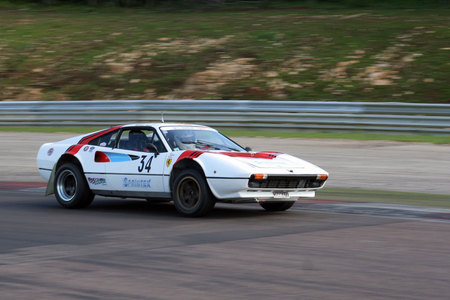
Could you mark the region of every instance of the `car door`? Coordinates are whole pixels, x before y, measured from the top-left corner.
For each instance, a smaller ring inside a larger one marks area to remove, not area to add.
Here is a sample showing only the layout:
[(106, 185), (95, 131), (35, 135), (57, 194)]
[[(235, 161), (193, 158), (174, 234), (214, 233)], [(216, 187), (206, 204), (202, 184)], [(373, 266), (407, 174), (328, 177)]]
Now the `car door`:
[[(122, 129), (115, 146), (107, 154), (109, 161), (105, 163), (105, 173), (108, 181), (115, 191), (120, 195), (143, 197), (167, 197), (169, 191), (164, 190), (163, 179), (163, 175), (166, 158), (168, 153), (154, 128), (148, 127), (127, 127)], [(152, 144), (157, 148), (159, 153), (150, 152), (146, 147), (148, 144)]]
[(105, 168), (104, 158), (107, 157), (105, 153), (111, 152), (111, 150), (114, 146), (119, 133), (120, 133), (120, 128), (112, 131), (109, 131), (89, 141), (87, 145), (83, 146), (77, 154), (78, 158), (81, 159), (86, 180), (89, 185), (90, 189), (96, 192), (101, 191), (109, 191), (112, 187), (106, 179)]

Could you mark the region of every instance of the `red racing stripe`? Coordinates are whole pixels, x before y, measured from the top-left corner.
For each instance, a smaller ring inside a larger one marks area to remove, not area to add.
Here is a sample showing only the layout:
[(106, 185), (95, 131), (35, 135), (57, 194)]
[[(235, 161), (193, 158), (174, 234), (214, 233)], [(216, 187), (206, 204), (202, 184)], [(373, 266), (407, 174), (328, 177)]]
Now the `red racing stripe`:
[(66, 151), (65, 154), (68, 154), (75, 155), (83, 146), (87, 144), (94, 139), (104, 134), (106, 134), (122, 127), (123, 127), (123, 125), (119, 125), (114, 127), (97, 132), (81, 138), (78, 144), (70, 146)]
[(181, 160), (185, 158), (190, 159), (198, 158), (200, 155), (204, 153), (203, 151), (187, 150), (180, 155), (174, 165)]
[(220, 154), (226, 155), (232, 157), (252, 158), (269, 159), (274, 159), (281, 153), (271, 152), (259, 152), (255, 153), (241, 152), (220, 152)]
[(118, 126), (116, 126), (111, 128), (100, 131), (84, 137), (77, 143), (80, 144), (87, 144), (94, 139), (104, 134), (106, 134), (110, 132), (120, 128), (124, 126), (122, 125)]
[(78, 145), (73, 145), (68, 148), (65, 153), (65, 154), (69, 154), (74, 155), (83, 147), (83, 144), (76, 144)]
[[(225, 155), (232, 157), (252, 158), (269, 159), (274, 159), (281, 153), (273, 152), (259, 152), (255, 153), (241, 152), (209, 152), (207, 150), (206, 152), (211, 153), (215, 153)], [(197, 158), (204, 153), (205, 153), (205, 151), (187, 150), (180, 155), (174, 165), (180, 161), (181, 160), (186, 158), (189, 159), (193, 159)]]

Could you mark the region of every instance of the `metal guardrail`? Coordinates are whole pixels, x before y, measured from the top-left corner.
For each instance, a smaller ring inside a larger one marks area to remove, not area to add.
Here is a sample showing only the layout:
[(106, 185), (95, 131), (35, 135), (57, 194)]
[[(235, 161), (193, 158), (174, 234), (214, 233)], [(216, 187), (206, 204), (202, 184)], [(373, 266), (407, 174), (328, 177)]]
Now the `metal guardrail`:
[(206, 100), (112, 100), (110, 101), (44, 101), (0, 102), (0, 126), (109, 126), (118, 124), (160, 121), (162, 112), (166, 122), (183, 122), (204, 124), (219, 128), (240, 129), (287, 130), (346, 131), (362, 131), (404, 133), (450, 134), (450, 104), (399, 103), (343, 102), (285, 101)]

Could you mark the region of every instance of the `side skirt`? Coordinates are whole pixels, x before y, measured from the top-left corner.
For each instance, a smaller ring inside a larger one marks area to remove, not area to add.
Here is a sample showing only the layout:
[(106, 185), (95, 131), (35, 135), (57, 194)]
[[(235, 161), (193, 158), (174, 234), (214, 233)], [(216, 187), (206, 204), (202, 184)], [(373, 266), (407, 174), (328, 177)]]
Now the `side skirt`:
[(241, 203), (255, 203), (259, 202), (255, 199), (257, 198), (237, 198), (235, 199), (217, 199), (217, 202), (222, 203), (234, 203), (232, 204)]
[(160, 198), (171, 199), (171, 194), (166, 192), (145, 192), (123, 191), (116, 191), (96, 190), (92, 190), (93, 193), (97, 195), (106, 196), (116, 197), (131, 198)]

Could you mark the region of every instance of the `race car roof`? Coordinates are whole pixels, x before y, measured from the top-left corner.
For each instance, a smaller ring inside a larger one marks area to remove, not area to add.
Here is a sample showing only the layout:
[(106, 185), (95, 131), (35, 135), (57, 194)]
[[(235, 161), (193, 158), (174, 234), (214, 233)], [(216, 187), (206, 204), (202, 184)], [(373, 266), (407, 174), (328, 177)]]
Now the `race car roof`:
[(141, 127), (149, 126), (158, 128), (161, 127), (187, 127), (191, 128), (194, 127), (203, 128), (207, 128), (212, 130), (216, 130), (212, 128), (207, 126), (195, 124), (183, 123), (166, 123), (160, 122), (158, 123), (143, 123), (127, 124), (123, 126), (123, 128), (130, 127), (138, 127), (143, 126)]

